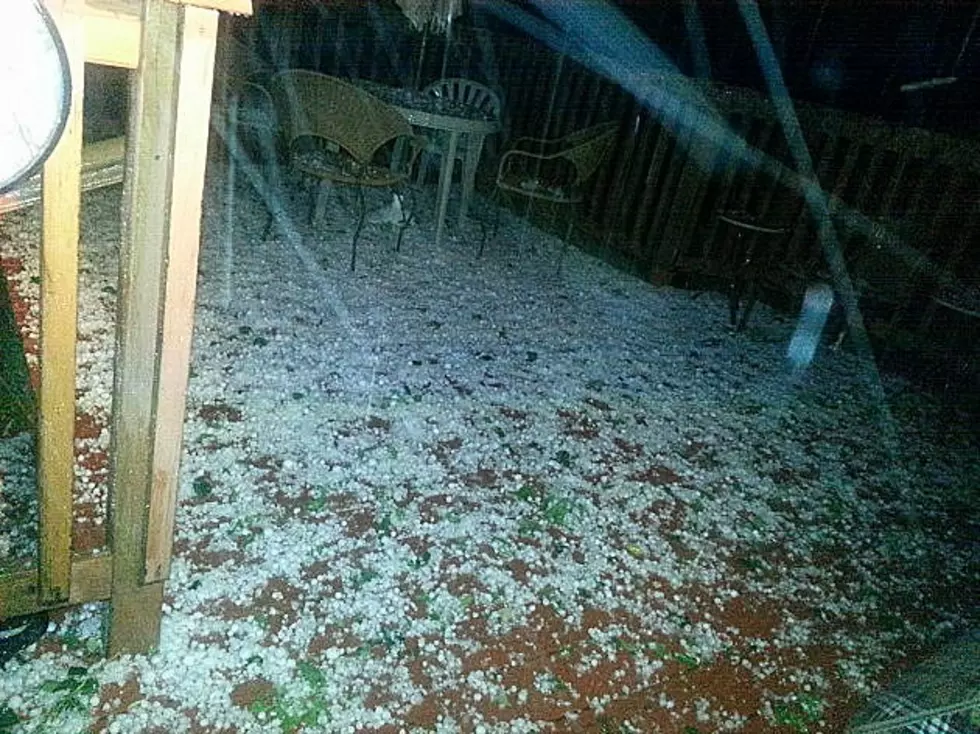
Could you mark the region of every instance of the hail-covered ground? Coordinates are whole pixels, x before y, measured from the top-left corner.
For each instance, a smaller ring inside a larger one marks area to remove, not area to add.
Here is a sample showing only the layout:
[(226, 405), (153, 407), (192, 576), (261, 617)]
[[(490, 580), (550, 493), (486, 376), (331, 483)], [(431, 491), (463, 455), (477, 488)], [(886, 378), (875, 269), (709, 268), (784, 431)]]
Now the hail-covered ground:
[[(866, 366), (850, 351), (821, 349), (811, 370), (791, 378), (784, 357), (794, 322), (760, 306), (744, 334), (729, 333), (724, 298), (646, 284), (576, 251), (504, 211), (495, 233), (492, 204), (479, 201), (471, 224), (437, 248), (432, 238), (431, 195), (423, 192), (399, 253), (392, 228), (372, 223), (362, 236), (357, 271), (348, 270), (354, 198), (332, 200), (324, 222), (310, 228), (301, 190), (286, 204), (305, 240), (301, 250), (277, 234), (264, 241), (265, 209), (243, 184), (229, 221), (220, 174), (208, 184), (174, 554), (157, 651), (105, 661), (98, 647), (105, 609), (93, 604), (54, 617), (47, 638), (5, 663), (0, 678), (0, 732), (840, 732), (848, 716), (898, 669), (972, 624), (978, 583), (977, 451), (951, 411), (898, 378), (881, 376), (887, 404), (876, 402)], [(87, 193), (84, 201), (79, 360), (78, 533), (94, 543), (104, 522), (120, 191)], [(22, 328), (36, 331), (37, 211), (13, 214), (0, 223), (0, 251), (14, 288), (28, 305)]]

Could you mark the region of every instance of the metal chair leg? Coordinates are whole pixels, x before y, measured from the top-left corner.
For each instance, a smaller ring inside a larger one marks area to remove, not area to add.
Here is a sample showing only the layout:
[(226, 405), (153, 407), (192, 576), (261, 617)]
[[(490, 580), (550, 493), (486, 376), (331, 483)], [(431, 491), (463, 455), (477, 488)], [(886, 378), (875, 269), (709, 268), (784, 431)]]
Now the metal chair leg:
[[(491, 200), (491, 204), (494, 210), (494, 215), (493, 224), (490, 235), (491, 238), (496, 239), (500, 225), (502, 201), (502, 194), (500, 188), (495, 188)], [(487, 238), (485, 228), (481, 232), (482, 236), (477, 256), (482, 257)]]
[(352, 248), (350, 266), (351, 271), (355, 272), (356, 262), (357, 243), (366, 217), (366, 204), (362, 187), (357, 187), (357, 191), (359, 214), (352, 242)]
[(414, 193), (410, 186), (406, 189), (407, 195), (402, 195), (402, 199), (409, 198), (409, 208), (402, 207), (403, 219), (398, 225), (398, 233), (396, 241), (396, 252), (400, 252), (400, 248), (405, 231), (411, 224), (414, 220), (416, 203), (414, 197)]
[(736, 328), (739, 332), (744, 331), (746, 327), (757, 301), (757, 284), (756, 280), (753, 276), (748, 282), (745, 290), (744, 305), (741, 316)]
[(310, 217), (310, 225), (314, 226), (322, 222), (325, 213), (327, 196), (330, 189), (330, 182), (324, 179), (315, 183), (314, 188), (312, 205)]
[(557, 271), (560, 276), (561, 274), (561, 267), (565, 261), (565, 256), (568, 252), (568, 247), (572, 240), (572, 231), (575, 225), (575, 217), (569, 214), (568, 221), (568, 227), (565, 228), (565, 239), (562, 240), (561, 249), (561, 253), (558, 257), (558, 267)]

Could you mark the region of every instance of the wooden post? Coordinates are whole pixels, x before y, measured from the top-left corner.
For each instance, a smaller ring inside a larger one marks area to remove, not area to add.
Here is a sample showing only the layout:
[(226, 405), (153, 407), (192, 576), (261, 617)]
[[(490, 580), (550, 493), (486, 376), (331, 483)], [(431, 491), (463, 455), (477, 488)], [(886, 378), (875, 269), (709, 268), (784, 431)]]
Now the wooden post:
[(70, 66), (72, 90), (68, 123), (59, 142), (43, 168), (42, 205), (42, 238), (40, 263), (42, 316), (40, 333), (41, 377), (38, 395), (38, 485), (40, 490), (39, 601), (44, 604), (68, 600), (70, 586), (71, 562), (70, 556), (73, 512), (75, 391), (77, 310), (77, 260), (79, 233), (80, 183), (85, 44), (83, 20), (72, 8), (63, 5), (55, 10), (58, 29), (63, 41)]
[(110, 532), (113, 554), (113, 581), (109, 644), (109, 655), (147, 651), (159, 641), (164, 579), (168, 570), (192, 321), (199, 234), (200, 201), (202, 194), (217, 18), (217, 11), (177, 5), (165, 0), (144, 0), (139, 64), (133, 85), (123, 216), (113, 418), (113, 460)]

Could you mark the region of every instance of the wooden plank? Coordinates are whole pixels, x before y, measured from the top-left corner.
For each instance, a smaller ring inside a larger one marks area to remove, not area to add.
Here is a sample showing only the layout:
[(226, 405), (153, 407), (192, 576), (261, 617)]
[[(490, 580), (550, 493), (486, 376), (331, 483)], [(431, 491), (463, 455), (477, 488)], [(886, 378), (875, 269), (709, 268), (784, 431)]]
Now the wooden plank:
[[(746, 165), (743, 158), (749, 147), (747, 140), (752, 124), (752, 119), (740, 116), (745, 129), (740, 129), (733, 121), (729, 121), (729, 128), (733, 133), (734, 137), (730, 148), (727, 152), (725, 167), (720, 176), (720, 196), (717, 209), (727, 209), (727, 200), (733, 193), (733, 185), (738, 176), (739, 171)], [(704, 233), (703, 258), (710, 261), (716, 249), (716, 240), (719, 227), (716, 217), (712, 217)]]
[[(678, 244), (690, 242), (697, 234), (699, 216), (704, 204), (710, 179), (718, 158), (723, 152), (718, 144), (707, 136), (695, 134), (690, 138), (685, 171), (686, 175), (679, 184), (685, 192), (681, 201), (681, 208), (669, 220), (673, 226), (666, 237)], [(713, 124), (725, 124), (724, 119), (716, 116), (709, 110), (697, 109), (691, 111), (695, 120), (693, 124), (695, 130), (702, 130)], [(674, 253), (679, 250), (675, 246)]]
[[(823, 262), (823, 256), (819, 240), (816, 234), (813, 211), (809, 205), (804, 203), (787, 245), (788, 256), (785, 261), (809, 267), (813, 262)], [(838, 144), (838, 139), (830, 135), (819, 133), (820, 139), (819, 144), (813, 144), (814, 176), (819, 183), (827, 179), (829, 169), (833, 162)], [(802, 188), (798, 184), (800, 180), (799, 175), (794, 172), (788, 179), (787, 184), (802, 192)], [(803, 272), (804, 277), (809, 277), (810, 273)]]
[[(124, 136), (85, 145), (82, 150), (81, 187), (82, 192), (119, 183), (123, 180), (125, 140)], [(42, 184), (40, 171), (15, 189), (0, 196), (0, 214), (20, 209), (35, 204), (41, 200)]]
[(41, 357), (41, 375), (38, 393), (38, 448), (40, 601), (47, 603), (68, 600), (70, 585), (70, 556), (72, 525), (72, 492), (74, 484), (74, 440), (77, 315), (77, 257), (78, 253), (84, 78), (84, 27), (79, 16), (62, 9), (55, 18), (66, 52), (73, 80), (69, 118), (59, 143), (44, 165), (42, 176), (42, 238), (40, 263), (41, 319), (39, 345)]
[[(636, 222), (633, 237), (641, 257), (645, 257), (643, 250), (643, 243), (649, 241), (649, 229), (657, 219), (657, 212), (663, 204), (662, 188), (655, 185), (661, 180), (661, 171), (666, 160), (670, 137), (668, 130), (657, 122), (656, 118), (648, 117), (644, 123), (647, 130), (647, 135), (656, 139), (649, 160), (645, 165), (646, 173), (644, 179), (644, 191), (641, 203), (637, 210), (639, 217)], [(647, 259), (652, 263), (652, 256)], [(657, 203), (653, 205), (656, 197)]]
[(185, 12), (180, 63), (171, 208), (159, 380), (156, 398), (157, 412), (145, 571), (146, 581), (162, 581), (169, 575), (180, 456), (194, 317), (203, 192), (208, 140), (210, 104), (218, 15), (215, 11), (188, 7)]
[(81, 8), (75, 11), (84, 14), (86, 51), (86, 61), (90, 63), (134, 69), (138, 61), (140, 34), (140, 6), (138, 0), (87, 0), (83, 3), (79, 0), (72, 1)]
[(112, 579), (112, 558), (110, 553), (103, 553), (97, 556), (88, 555), (75, 557), (72, 562), (71, 589), (69, 600), (69, 604), (78, 604), (109, 599), (111, 595)]
[(701, 116), (701, 112), (692, 109), (689, 102), (677, 96), (675, 103), (677, 106), (667, 121), (667, 127), (675, 137), (676, 142), (665, 182), (665, 189), (670, 192), (670, 203), (662, 208), (658, 206), (658, 220), (654, 226), (662, 225), (662, 233), (653, 255), (652, 268), (661, 269), (673, 262), (678, 248), (683, 246), (682, 241), (673, 239), (679, 225), (678, 219), (689, 205), (696, 179), (700, 174), (696, 148), (698, 135), (697, 124), (693, 118)]
[(0, 576), (0, 620), (34, 613), (44, 608), (39, 598), (39, 584), (37, 568)]
[[(650, 170), (651, 173), (655, 165), (658, 169), (667, 166), (662, 176), (658, 199), (644, 241), (646, 251), (643, 258), (643, 267), (647, 277), (654, 277), (654, 271), (664, 264), (662, 260), (666, 246), (662, 236), (665, 221), (671, 209), (677, 181), (680, 174), (680, 160), (682, 156), (684, 142), (675, 135), (676, 119), (680, 112), (679, 102), (670, 96), (660, 112), (661, 130), (658, 142), (658, 153), (664, 154), (657, 160), (656, 154)], [(661, 141), (665, 145), (660, 148)]]
[(235, 14), (242, 15), (252, 15), (253, 11), (251, 0), (170, 0), (170, 2), (177, 4)]
[(890, 174), (889, 183), (883, 195), (880, 197), (877, 208), (879, 214), (883, 216), (887, 216), (891, 214), (893, 203), (901, 186), (905, 180), (905, 171), (911, 159), (910, 153), (900, 153), (894, 168)]
[[(112, 560), (110, 554), (92, 555), (74, 555), (71, 564), (71, 587), (67, 601), (70, 605), (104, 600), (110, 598), (112, 575)], [(59, 600), (46, 603), (40, 601), (38, 575), (36, 570), (26, 570), (21, 572), (0, 577), (0, 619), (21, 616), (60, 606), (63, 602)]]
[(117, 310), (117, 344), (112, 419), (109, 538), (114, 560), (109, 635), (109, 655), (144, 652), (158, 643), (163, 583), (144, 584), (145, 553), (156, 431), (155, 400), (159, 378), (164, 281), (170, 229), (169, 214), (173, 183), (173, 159), (176, 118), (180, 24), (184, 9), (164, 0), (143, 0), (140, 62), (134, 77), (131, 99), (120, 255), (120, 286)]

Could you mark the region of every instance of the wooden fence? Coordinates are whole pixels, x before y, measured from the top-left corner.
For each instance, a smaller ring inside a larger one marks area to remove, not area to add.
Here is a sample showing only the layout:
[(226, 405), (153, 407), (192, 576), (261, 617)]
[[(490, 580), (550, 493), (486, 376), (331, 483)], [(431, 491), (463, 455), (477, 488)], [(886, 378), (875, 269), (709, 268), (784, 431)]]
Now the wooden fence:
[[(799, 193), (794, 166), (773, 107), (762, 95), (746, 89), (702, 83), (699, 90), (735, 134), (782, 166), (781, 174), (742, 164), (737, 151), (704, 141), (690, 129), (678, 133), (656, 112), (615, 83), (529, 38), (493, 24), (457, 28), (451, 38), (413, 34), (399, 17), (381, 18), (372, 3), (358, 9), (315, 7), (306, 14), (270, 9), (253, 28), (253, 48), (272, 65), (312, 67), (329, 74), (370, 78), (393, 84), (426, 83), (443, 75), (468, 76), (496, 87), (505, 99), (504, 140), (523, 135), (554, 137), (599, 121), (618, 120), (622, 126), (612, 155), (595, 179), (581, 218), (592, 238), (610, 256), (629, 265), (641, 276), (662, 282), (679, 272), (719, 275), (729, 254), (725, 233), (718, 231), (715, 214), (722, 209), (747, 211), (765, 223), (789, 228), (769, 271), (771, 284), (795, 298), (823, 266), (815, 224)], [(932, 307), (922, 308), (922, 297), (946, 281), (976, 287), (980, 250), (980, 144), (799, 102), (795, 107), (822, 189), (827, 192), (844, 256), (867, 301), (878, 307), (884, 320), (922, 331), (932, 318)]]

